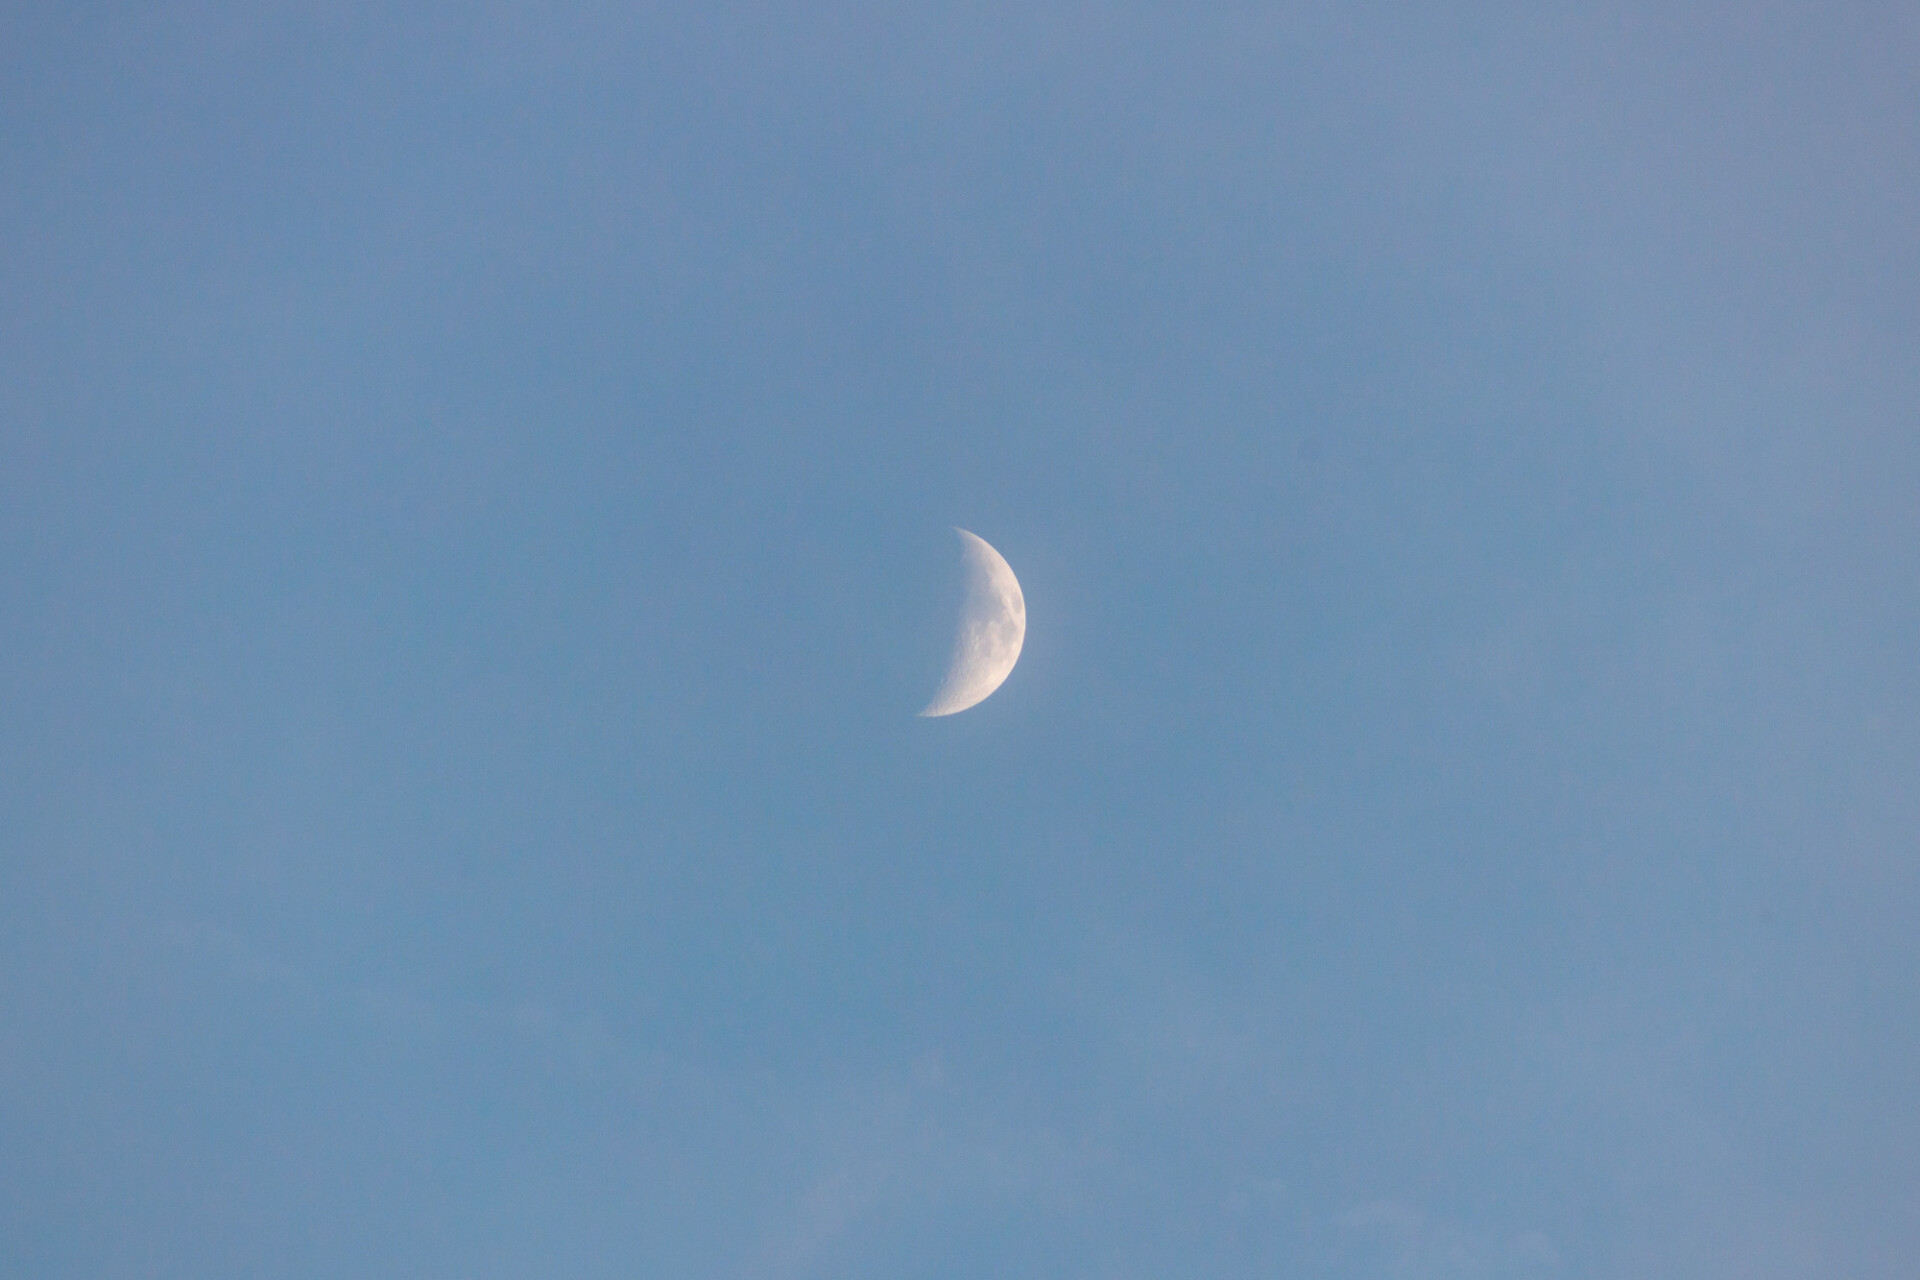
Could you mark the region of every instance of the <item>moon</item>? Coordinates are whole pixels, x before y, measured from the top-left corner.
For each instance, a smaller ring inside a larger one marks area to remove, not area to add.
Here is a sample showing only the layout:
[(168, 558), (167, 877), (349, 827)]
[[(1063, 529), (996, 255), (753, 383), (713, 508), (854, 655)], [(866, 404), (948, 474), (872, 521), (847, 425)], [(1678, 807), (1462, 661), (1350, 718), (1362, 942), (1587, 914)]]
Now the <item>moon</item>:
[(1017, 662), (1024, 640), (1026, 613), (1021, 587), (1006, 560), (987, 542), (967, 530), (955, 528), (962, 542), (967, 579), (966, 598), (947, 673), (928, 706), (919, 713), (922, 717), (942, 717), (965, 710), (984, 700), (1002, 684)]

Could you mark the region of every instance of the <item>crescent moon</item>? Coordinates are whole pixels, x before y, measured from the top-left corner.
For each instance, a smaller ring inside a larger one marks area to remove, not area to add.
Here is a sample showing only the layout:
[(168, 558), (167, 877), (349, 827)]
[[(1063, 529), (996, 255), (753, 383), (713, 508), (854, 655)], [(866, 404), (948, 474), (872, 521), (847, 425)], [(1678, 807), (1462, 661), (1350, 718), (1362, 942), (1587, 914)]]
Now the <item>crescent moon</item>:
[(1019, 583), (1005, 559), (988, 543), (971, 532), (955, 528), (962, 542), (967, 578), (966, 600), (948, 669), (942, 683), (920, 716), (937, 717), (958, 713), (981, 702), (1000, 686), (1017, 662), (1023, 644), (1026, 621), (1024, 599)]

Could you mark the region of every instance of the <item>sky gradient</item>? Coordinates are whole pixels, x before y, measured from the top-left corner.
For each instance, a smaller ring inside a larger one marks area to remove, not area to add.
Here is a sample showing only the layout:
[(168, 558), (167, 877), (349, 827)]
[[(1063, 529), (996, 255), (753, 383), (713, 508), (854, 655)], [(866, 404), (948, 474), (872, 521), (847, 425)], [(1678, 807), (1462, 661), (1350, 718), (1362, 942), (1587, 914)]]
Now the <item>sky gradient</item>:
[[(13, 5), (0, 20), (0, 1274), (42, 1277), (836, 1277), (1870, 1278), (1920, 1275), (1920, 215), (1920, 21), (1899, 4), (1491, 5), (384, 5)], [(1021, 662), (994, 696), (957, 717), (920, 719), (951, 641), (952, 524), (987, 538), (1020, 575), (1029, 621)]]

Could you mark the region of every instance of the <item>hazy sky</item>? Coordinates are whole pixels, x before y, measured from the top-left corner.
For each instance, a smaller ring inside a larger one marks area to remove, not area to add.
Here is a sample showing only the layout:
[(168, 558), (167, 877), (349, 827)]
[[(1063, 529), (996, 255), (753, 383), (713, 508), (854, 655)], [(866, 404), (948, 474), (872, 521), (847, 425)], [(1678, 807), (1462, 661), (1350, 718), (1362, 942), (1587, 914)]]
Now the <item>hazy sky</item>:
[[(0, 1273), (26, 1277), (1348, 1278), (1898, 1278), (1920, 1264), (1920, 21), (1902, 4), (763, 5), (13, 4), (0, 19)], [(956, 558), (950, 524), (985, 536), (1020, 574), (1030, 622), (1021, 663), (993, 698), (952, 719), (917, 719), (939, 679)]]

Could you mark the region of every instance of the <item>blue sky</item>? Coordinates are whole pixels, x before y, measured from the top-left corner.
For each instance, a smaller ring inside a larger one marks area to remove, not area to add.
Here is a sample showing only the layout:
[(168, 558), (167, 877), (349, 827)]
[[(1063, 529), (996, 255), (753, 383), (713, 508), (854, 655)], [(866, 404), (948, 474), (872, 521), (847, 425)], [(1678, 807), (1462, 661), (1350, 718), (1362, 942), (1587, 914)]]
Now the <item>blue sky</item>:
[[(0, 1272), (40, 1276), (1270, 1277), (1899, 1277), (1920, 1266), (1920, 865), (1920, 364), (1920, 24), (1896, 5), (1430, 5), (532, 6), (15, 6), (0, 35)], [(949, 524), (987, 537), (1021, 576), (1030, 624), (1019, 667), (979, 708), (929, 722), (955, 563)]]

